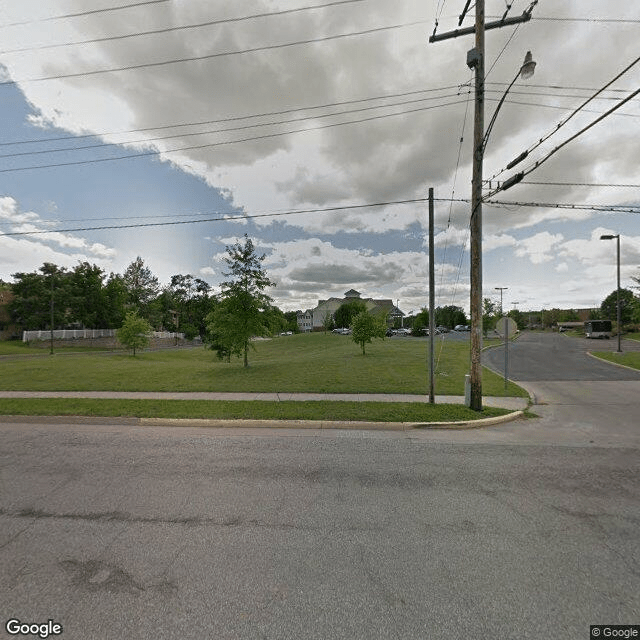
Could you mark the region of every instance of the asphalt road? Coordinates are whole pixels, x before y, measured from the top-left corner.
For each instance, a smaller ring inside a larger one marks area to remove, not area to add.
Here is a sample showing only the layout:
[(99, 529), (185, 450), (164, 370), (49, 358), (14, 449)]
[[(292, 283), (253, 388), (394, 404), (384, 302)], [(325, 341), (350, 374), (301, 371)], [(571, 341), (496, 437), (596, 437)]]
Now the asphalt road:
[[(591, 340), (569, 337), (561, 334), (524, 332), (509, 348), (509, 377), (528, 390), (534, 401), (533, 412), (541, 418), (519, 432), (520, 436), (533, 442), (578, 443), (603, 445), (640, 447), (640, 372), (608, 363), (589, 355), (588, 351), (617, 350), (617, 340)], [(504, 355), (501, 347), (483, 352), (483, 363), (504, 374)], [(640, 350), (640, 343), (624, 339), (623, 351)]]
[[(640, 372), (626, 368), (615, 366), (587, 355), (589, 351), (617, 351), (617, 340), (590, 340), (572, 337), (557, 333), (545, 332), (524, 332), (509, 347), (508, 377), (519, 382), (536, 381), (605, 381), (640, 380)], [(484, 363), (502, 374), (504, 373), (504, 350), (500, 347), (487, 350), (483, 356)], [(640, 342), (623, 340), (623, 351), (640, 351)]]
[(587, 639), (590, 624), (637, 623), (640, 619), (640, 582), (638, 449), (619, 446), (535, 446), (516, 444), (488, 444), (499, 430), (468, 433), (239, 431), (80, 425), (0, 423), (0, 614), (3, 620), (60, 623), (65, 639), (337, 638), (369, 640), (378, 638)]

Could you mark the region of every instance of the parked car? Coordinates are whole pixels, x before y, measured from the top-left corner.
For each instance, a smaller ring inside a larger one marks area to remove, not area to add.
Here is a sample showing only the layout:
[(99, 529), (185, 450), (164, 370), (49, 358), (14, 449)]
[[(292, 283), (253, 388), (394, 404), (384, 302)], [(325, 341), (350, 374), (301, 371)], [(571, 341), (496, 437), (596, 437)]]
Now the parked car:
[(444, 326), (439, 326), (435, 328), (440, 332), (438, 333), (448, 333), (450, 329)]

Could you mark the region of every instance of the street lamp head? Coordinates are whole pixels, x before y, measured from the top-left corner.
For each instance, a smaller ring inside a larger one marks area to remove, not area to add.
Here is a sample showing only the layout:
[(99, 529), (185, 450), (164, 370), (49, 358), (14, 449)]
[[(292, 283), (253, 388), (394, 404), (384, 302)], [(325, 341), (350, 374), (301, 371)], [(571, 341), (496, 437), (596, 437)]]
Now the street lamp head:
[(619, 237), (618, 235), (614, 235), (608, 234), (606, 235), (601, 235), (600, 238), (602, 240), (610, 240), (615, 239)]
[(520, 75), (521, 79), (525, 80), (533, 76), (536, 64), (537, 63), (533, 60), (531, 51), (527, 51), (523, 64), (520, 71)]

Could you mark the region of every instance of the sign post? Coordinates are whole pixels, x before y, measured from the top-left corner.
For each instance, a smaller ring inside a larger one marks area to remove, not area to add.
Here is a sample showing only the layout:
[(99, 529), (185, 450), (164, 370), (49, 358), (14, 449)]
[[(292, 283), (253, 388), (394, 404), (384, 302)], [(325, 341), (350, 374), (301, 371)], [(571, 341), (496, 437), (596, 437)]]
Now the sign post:
[(514, 335), (517, 330), (517, 324), (513, 319), (505, 315), (503, 318), (499, 319), (495, 330), (504, 338), (505, 352), (504, 379), (505, 391), (507, 390), (508, 380), (508, 352), (509, 336)]

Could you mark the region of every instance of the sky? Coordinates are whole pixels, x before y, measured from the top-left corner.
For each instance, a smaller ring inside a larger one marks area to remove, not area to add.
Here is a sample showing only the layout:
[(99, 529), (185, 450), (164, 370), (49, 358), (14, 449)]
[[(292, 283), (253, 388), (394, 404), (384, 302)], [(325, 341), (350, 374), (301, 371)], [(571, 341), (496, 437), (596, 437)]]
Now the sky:
[[(0, 278), (11, 282), (13, 273), (35, 271), (46, 261), (70, 268), (84, 260), (119, 274), (139, 255), (164, 285), (175, 274), (193, 274), (216, 287), (223, 279), (225, 247), (249, 235), (253, 240), (275, 285), (269, 292), (282, 311), (305, 309), (354, 287), (365, 297), (393, 299), (406, 314), (428, 305), (428, 189), (434, 188), (436, 304), (469, 308), (469, 232), (474, 99), (473, 76), (465, 61), (475, 39), (468, 35), (429, 44), (429, 35), (456, 30), (465, 0), (244, 0), (238, 3), (181, 0), (0, 0)], [(521, 183), (493, 195), (487, 182), (483, 210), (483, 296), (498, 302), (504, 286), (504, 309), (595, 308), (616, 288), (616, 243), (599, 239), (602, 234), (621, 234), (621, 286), (629, 288), (640, 275), (640, 98), (621, 102), (640, 87), (640, 20), (632, 4), (602, 0), (513, 0), (508, 16), (518, 16), (534, 4), (530, 22), (486, 31), (485, 127), (530, 50), (537, 65), (533, 77), (514, 81), (487, 140), (483, 176), (494, 187), (520, 169), (527, 173)], [(486, 0), (487, 22), (502, 17), (505, 0)], [(526, 149), (530, 155), (512, 171), (505, 166)], [(473, 26), (473, 8), (462, 25)]]

